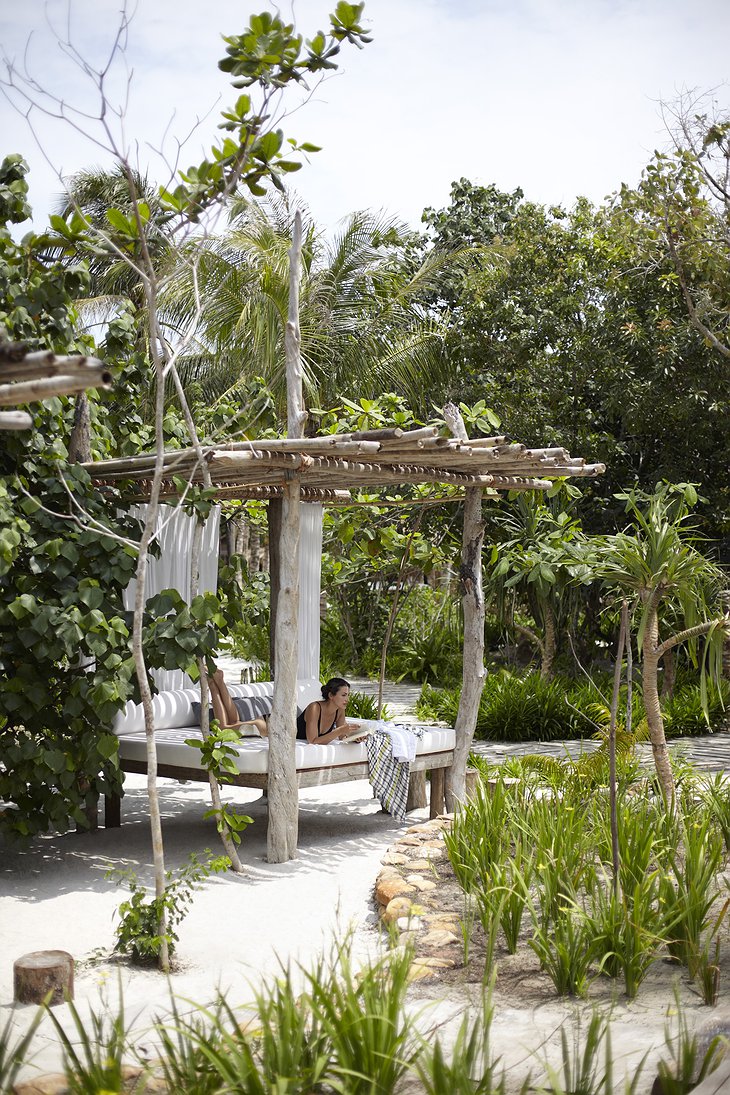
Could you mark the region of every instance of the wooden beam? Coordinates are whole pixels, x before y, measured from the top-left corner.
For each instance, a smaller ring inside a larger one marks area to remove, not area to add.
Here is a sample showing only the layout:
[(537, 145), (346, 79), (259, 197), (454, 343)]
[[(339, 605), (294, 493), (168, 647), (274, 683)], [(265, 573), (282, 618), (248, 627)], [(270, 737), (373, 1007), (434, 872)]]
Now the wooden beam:
[(31, 415), (22, 411), (6, 411), (0, 413), (0, 430), (23, 430), (32, 428), (33, 424), (33, 419)]

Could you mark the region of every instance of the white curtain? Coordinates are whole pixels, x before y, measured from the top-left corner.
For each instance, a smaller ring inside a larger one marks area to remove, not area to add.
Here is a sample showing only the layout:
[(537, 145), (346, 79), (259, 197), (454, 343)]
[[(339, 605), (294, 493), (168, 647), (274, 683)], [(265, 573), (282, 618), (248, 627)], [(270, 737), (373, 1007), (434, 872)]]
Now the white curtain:
[[(175, 588), (189, 604), (191, 584), (190, 566), (192, 545), (196, 519), (176, 507), (160, 505), (155, 539), (159, 541), (161, 550), (159, 558), (149, 557), (146, 582), (147, 599), (165, 589)], [(200, 593), (215, 592), (217, 585), (220, 506), (214, 506), (204, 526), (200, 556)], [(153, 670), (152, 675), (159, 689), (167, 690), (193, 687), (193, 681), (181, 671)], [(132, 580), (124, 594), (125, 608), (131, 611), (134, 607), (136, 581)], [(133, 508), (132, 514), (144, 520), (146, 505)]]
[(320, 605), (323, 507), (318, 503), (303, 503), (300, 508), (300, 557), (299, 566), (300, 586), (298, 640), (299, 644), (298, 671), (299, 680), (319, 679), (320, 641)]

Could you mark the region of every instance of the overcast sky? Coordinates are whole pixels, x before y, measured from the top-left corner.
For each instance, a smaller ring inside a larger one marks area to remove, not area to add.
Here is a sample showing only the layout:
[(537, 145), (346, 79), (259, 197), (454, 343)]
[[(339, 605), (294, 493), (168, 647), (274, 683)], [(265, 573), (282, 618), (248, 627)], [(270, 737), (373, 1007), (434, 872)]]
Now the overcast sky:
[[(424, 207), (446, 205), (451, 181), (462, 177), (508, 190), (520, 186), (533, 201), (571, 205), (579, 194), (600, 201), (624, 182), (634, 184), (652, 151), (666, 142), (658, 104), (689, 88), (720, 88), (718, 98), (726, 107), (730, 101), (730, 2), (724, 0), (427, 0), (368, 0), (364, 13), (375, 40), (362, 51), (344, 48), (340, 73), (318, 89), (314, 98), (283, 123), (286, 134), (324, 146), (291, 182), (325, 228), (355, 209), (382, 209), (417, 227)], [(153, 161), (148, 145), (175, 153), (172, 135), (183, 138), (196, 118), (211, 112), (186, 145), (182, 165), (192, 164), (215, 137), (217, 113), (234, 95), (216, 64), (224, 52), (220, 34), (242, 32), (250, 12), (265, 8), (265, 0), (244, 4), (223, 0), (138, 0), (125, 55), (132, 75), (125, 131), (156, 178), (164, 182), (165, 165)], [(22, 62), (28, 36), (33, 34), (27, 55), (31, 74), (80, 108), (97, 110), (91, 87), (70, 64), (46, 27), (46, 15), (65, 32), (67, 0), (0, 0), (0, 39), (4, 52)], [(18, 150), (31, 162), (31, 197), (38, 227), (60, 187), (21, 118), (0, 98), (1, 155)], [(119, 0), (71, 0), (71, 28), (74, 45), (92, 65), (103, 66), (118, 23)], [(37, 116), (36, 128), (49, 160), (66, 174), (105, 161), (101, 152), (67, 127)], [(308, 37), (327, 26), (328, 0), (296, 0), (293, 10), (298, 29)], [(111, 102), (121, 102), (127, 74), (122, 63), (110, 77)], [(290, 16), (289, 1), (280, 10)]]

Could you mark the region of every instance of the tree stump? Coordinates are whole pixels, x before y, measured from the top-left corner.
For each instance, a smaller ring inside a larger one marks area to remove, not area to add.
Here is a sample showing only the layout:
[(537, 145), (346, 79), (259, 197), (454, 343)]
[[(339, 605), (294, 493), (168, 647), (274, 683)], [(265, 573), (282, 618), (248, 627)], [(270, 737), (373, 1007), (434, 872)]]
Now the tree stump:
[(69, 953), (59, 950), (48, 950), (28, 953), (15, 961), (13, 969), (14, 975), (14, 999), (16, 1003), (29, 1004), (42, 1004), (50, 992), (49, 1006), (55, 1006), (73, 998), (74, 964), (73, 958)]

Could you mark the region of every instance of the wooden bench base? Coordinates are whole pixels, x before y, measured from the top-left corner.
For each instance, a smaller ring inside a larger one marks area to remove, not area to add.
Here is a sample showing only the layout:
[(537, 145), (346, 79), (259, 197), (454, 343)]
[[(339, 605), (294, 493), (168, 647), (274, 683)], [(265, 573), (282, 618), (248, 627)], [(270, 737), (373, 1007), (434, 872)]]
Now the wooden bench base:
[[(434, 817), (444, 811), (444, 773), (453, 764), (453, 750), (443, 752), (418, 755), (410, 765), (411, 773), (431, 772), (431, 789), (430, 816)], [(308, 788), (369, 778), (368, 764), (364, 761), (353, 764), (334, 765), (303, 769), (297, 772), (297, 783), (300, 788)], [(208, 783), (208, 773), (200, 769), (158, 764), (158, 776), (185, 781)], [(226, 782), (226, 786), (239, 786), (267, 790), (268, 775), (264, 773), (239, 773)], [(105, 800), (104, 824), (107, 829), (121, 826), (121, 796), (107, 796)], [(120, 765), (123, 771), (135, 774), (146, 774), (147, 766), (143, 761), (121, 760)], [(411, 807), (409, 795), (409, 808), (418, 808), (415, 804)], [(424, 798), (422, 806), (427, 805)]]

